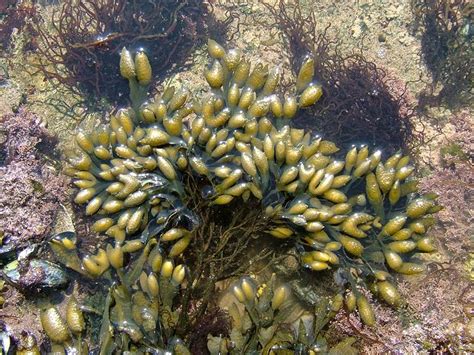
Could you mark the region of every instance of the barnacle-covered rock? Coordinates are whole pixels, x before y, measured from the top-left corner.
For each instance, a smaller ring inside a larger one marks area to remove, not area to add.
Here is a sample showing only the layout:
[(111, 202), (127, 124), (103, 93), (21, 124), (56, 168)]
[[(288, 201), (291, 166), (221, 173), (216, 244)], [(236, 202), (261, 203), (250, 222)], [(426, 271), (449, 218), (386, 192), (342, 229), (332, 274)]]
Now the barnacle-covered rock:
[[(300, 109), (316, 103), (322, 94), (322, 88), (314, 82), (312, 58), (306, 58), (298, 75), (295, 90), (281, 98), (276, 92), (280, 77), (279, 68), (270, 69), (260, 63), (252, 67), (239, 51), (226, 49), (211, 40), (208, 48), (213, 61), (203, 73), (211, 89), (209, 94), (191, 104), (186, 88), (169, 87), (152, 99), (146, 99), (146, 87), (151, 70), (144, 52), (137, 53), (134, 60), (126, 49), (122, 50), (121, 73), (130, 83), (132, 108), (119, 110), (111, 115), (110, 122), (89, 133), (79, 132), (76, 137), (77, 151), (70, 155), (70, 174), (79, 190), (74, 202), (84, 205), (86, 213), (95, 219), (93, 229), (110, 237), (111, 241), (91, 255), (80, 256), (72, 240), (53, 240), (55, 250), (74, 270), (93, 277), (99, 277), (113, 268), (124, 285), (115, 287), (111, 294), (117, 304), (130, 295), (125, 291), (139, 279), (143, 295), (153, 298), (164, 292), (160, 279), (178, 284), (183, 280), (184, 266), (174, 267), (173, 260), (186, 252), (201, 221), (188, 207), (189, 194), (200, 194), (204, 204), (224, 206), (238, 199), (259, 201), (267, 222), (265, 234), (294, 243), (303, 267), (316, 271), (337, 270), (337, 280), (342, 287), (351, 286), (357, 294), (350, 308), (358, 308), (365, 323), (374, 325), (375, 319), (365, 295), (357, 293), (357, 287), (365, 287), (367, 281), (379, 280), (379, 296), (394, 306), (399, 303), (398, 293), (389, 280), (389, 273), (414, 274), (423, 271), (422, 266), (412, 259), (415, 254), (434, 251), (433, 241), (425, 235), (434, 220), (431, 215), (440, 209), (433, 194), (418, 195), (409, 158), (398, 152), (383, 162), (381, 150), (371, 152), (367, 146), (354, 147), (345, 154), (332, 142), (291, 126), (292, 119)], [(257, 289), (245, 278), (233, 290), (240, 302), (252, 303)], [(138, 253), (145, 259), (154, 254), (149, 263), (152, 271), (143, 271), (144, 264), (126, 265), (127, 255)], [(133, 342), (141, 341), (144, 326), (125, 331)], [(201, 180), (201, 191), (191, 191), (187, 183), (191, 179)], [(163, 260), (162, 253), (154, 253), (156, 242), (170, 260)], [(382, 273), (388, 275), (382, 280), (376, 277)]]
[(55, 158), (57, 139), (47, 132), (42, 121), (23, 106), (18, 113), (0, 117), (0, 130), (2, 137), (0, 141), (0, 204), (0, 259), (4, 265), (24, 249), (42, 241), (48, 236), (58, 212), (59, 206), (67, 200), (67, 190), (68, 182), (64, 175), (60, 174), (50, 161)]

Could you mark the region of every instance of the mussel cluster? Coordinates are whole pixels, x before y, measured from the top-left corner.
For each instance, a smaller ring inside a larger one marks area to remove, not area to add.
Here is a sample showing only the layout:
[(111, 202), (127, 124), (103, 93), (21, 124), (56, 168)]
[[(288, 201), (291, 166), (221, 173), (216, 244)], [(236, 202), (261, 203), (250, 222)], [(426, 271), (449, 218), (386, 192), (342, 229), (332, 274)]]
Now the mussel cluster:
[[(190, 91), (169, 87), (148, 102), (145, 90), (151, 79), (151, 68), (145, 53), (140, 51), (134, 57), (125, 48), (122, 52), (119, 71), (129, 81), (132, 104), (130, 109), (121, 109), (110, 117), (110, 123), (99, 127), (89, 134), (80, 131), (75, 138), (79, 149), (69, 158), (71, 166), (68, 170), (79, 190), (74, 202), (85, 205), (85, 213), (96, 218), (92, 229), (113, 239), (95, 255), (78, 257), (75, 240), (65, 235), (52, 241), (53, 249), (67, 266), (92, 277), (99, 277), (112, 267), (123, 283), (131, 287), (139, 278), (144, 292), (154, 295), (158, 269), (152, 260), (149, 273), (141, 277), (143, 267), (136, 272), (123, 256), (152, 248), (157, 254), (172, 259), (182, 254), (193, 240), (193, 233), (201, 221), (187, 204), (190, 193), (199, 194), (208, 205), (226, 205), (237, 199), (259, 201), (268, 225), (265, 234), (293, 242), (302, 266), (315, 271), (336, 269), (336, 281), (345, 289), (348, 285), (352, 290), (346, 297), (347, 308), (357, 307), (365, 323), (374, 324), (374, 317), (366, 298), (358, 289), (368, 281), (376, 292), (390, 304), (398, 304), (400, 298), (389, 273), (415, 274), (423, 270), (422, 265), (411, 260), (414, 254), (434, 251), (433, 240), (425, 234), (435, 220), (431, 215), (439, 210), (435, 196), (430, 194), (419, 195), (408, 157), (398, 153), (382, 161), (382, 151), (370, 152), (368, 146), (354, 147), (344, 155), (335, 144), (303, 130), (290, 127), (298, 109), (313, 105), (323, 94), (322, 87), (313, 81), (314, 58), (305, 58), (296, 80), (296, 89), (282, 98), (276, 93), (281, 73), (278, 67), (270, 69), (260, 63), (253, 67), (238, 49), (227, 50), (211, 39), (207, 45), (213, 62), (203, 71), (211, 90), (203, 99), (190, 100)], [(203, 181), (200, 191), (191, 190), (187, 184), (189, 176)], [(136, 279), (126, 280), (131, 272)]]

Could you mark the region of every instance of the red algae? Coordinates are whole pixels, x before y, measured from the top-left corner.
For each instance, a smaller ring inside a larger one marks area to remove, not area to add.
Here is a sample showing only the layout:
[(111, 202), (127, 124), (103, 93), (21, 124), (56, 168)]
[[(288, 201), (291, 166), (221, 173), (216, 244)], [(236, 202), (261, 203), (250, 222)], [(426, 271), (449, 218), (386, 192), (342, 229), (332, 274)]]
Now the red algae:
[(0, 129), (4, 134), (6, 139), (1, 146), (2, 164), (0, 168), (0, 230), (5, 233), (4, 243), (11, 245), (14, 249), (20, 248), (30, 242), (39, 242), (51, 231), (51, 227), (61, 203), (66, 200), (68, 188), (67, 179), (55, 170), (53, 166), (48, 163), (44, 152), (54, 152), (55, 140), (42, 126), (38, 118), (24, 109), (20, 109), (19, 113), (8, 115), (1, 118)]

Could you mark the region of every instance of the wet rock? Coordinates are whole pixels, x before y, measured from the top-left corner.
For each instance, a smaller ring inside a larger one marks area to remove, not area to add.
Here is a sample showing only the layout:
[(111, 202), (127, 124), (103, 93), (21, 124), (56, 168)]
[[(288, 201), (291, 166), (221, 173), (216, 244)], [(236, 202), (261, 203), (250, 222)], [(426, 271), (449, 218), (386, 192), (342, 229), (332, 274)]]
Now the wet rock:
[(34, 259), (30, 260), (16, 260), (10, 263), (3, 269), (3, 273), (8, 282), (12, 284), (22, 292), (34, 293), (42, 291), (61, 288), (66, 286), (68, 282), (67, 276), (64, 270), (59, 266), (49, 261), (38, 259)]

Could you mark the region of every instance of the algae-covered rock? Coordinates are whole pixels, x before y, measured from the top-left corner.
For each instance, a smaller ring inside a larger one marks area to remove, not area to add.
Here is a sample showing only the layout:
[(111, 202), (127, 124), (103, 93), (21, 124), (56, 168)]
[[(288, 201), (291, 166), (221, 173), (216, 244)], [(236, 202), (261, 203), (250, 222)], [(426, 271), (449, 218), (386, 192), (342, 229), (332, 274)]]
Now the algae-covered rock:
[(46, 238), (52, 227), (57, 211), (61, 208), (60, 204), (65, 202), (67, 194), (67, 180), (51, 162), (50, 158), (54, 156), (56, 139), (48, 133), (40, 120), (35, 115), (22, 108), (17, 114), (6, 115), (0, 118), (0, 128), (5, 138), (0, 146), (0, 150), (2, 157), (0, 167), (0, 216), (0, 230), (4, 233), (0, 244), (1, 254), (24, 248), (32, 243), (37, 243)]

